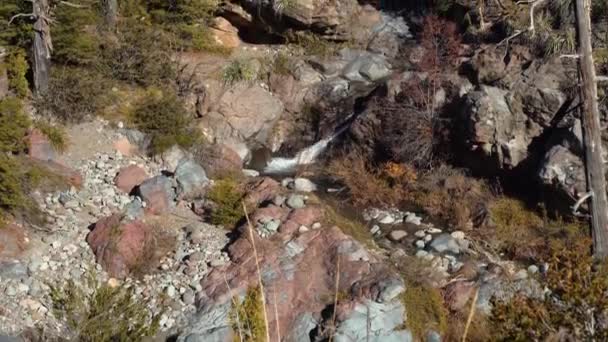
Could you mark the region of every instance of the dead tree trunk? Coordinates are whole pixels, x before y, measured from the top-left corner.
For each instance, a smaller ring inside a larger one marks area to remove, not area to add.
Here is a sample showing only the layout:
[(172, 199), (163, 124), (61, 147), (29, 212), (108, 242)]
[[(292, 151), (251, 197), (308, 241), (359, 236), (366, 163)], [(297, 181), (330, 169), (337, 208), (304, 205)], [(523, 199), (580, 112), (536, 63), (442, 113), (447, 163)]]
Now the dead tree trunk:
[(114, 31), (116, 26), (118, 11), (118, 5), (117, 0), (103, 0), (104, 17), (106, 29), (109, 31)]
[(50, 32), (50, 25), (48, 16), (49, 8), (48, 0), (35, 0), (32, 2), (33, 8), (33, 16), (36, 20), (33, 27), (34, 29), (34, 41), (32, 47), (32, 53), (33, 63), (32, 68), (33, 72), (34, 88), (36, 94), (43, 94), (48, 88), (50, 69), (50, 62), (52, 46)]
[(594, 254), (595, 258), (604, 259), (608, 254), (608, 205), (604, 167), (602, 157), (602, 145), (600, 127), (600, 117), (597, 99), (597, 89), (595, 68), (592, 53), (590, 7), (590, 0), (576, 0), (576, 13), (578, 37), (578, 48), (580, 72), (582, 81), (581, 90), (583, 104), (581, 117), (584, 137), (585, 162), (587, 183), (587, 189), (591, 194), (591, 221), (593, 240)]

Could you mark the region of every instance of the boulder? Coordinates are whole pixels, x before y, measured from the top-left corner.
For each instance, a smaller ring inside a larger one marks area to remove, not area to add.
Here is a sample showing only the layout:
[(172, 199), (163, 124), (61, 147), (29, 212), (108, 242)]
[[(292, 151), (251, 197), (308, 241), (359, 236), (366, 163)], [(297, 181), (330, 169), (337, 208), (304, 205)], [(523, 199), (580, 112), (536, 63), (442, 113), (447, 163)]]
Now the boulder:
[(155, 160), (160, 163), (165, 170), (171, 173), (174, 173), (179, 163), (182, 159), (188, 157), (185, 151), (178, 146), (174, 145), (169, 149), (156, 156), (155, 155)]
[(200, 147), (196, 154), (196, 159), (207, 172), (208, 176), (214, 178), (230, 174), (238, 174), (242, 168), (243, 160), (237, 152), (227, 144), (212, 144), (212, 145)]
[(52, 161), (58, 159), (58, 154), (47, 137), (40, 130), (36, 129), (32, 129), (28, 136), (28, 153), (31, 158), (42, 161)]
[(0, 263), (11, 260), (19, 259), (23, 256), (29, 245), (30, 240), (29, 239), (26, 228), (13, 223), (7, 223), (5, 224), (0, 222)]
[(201, 124), (213, 139), (219, 142), (231, 140), (243, 141), (252, 144), (267, 144), (272, 133), (272, 128), (283, 112), (283, 105), (277, 97), (257, 84), (242, 82), (232, 87), (222, 95), (218, 101), (202, 119)]
[(191, 159), (185, 158), (178, 165), (175, 171), (174, 177), (177, 183), (177, 193), (180, 198), (186, 198), (198, 194), (208, 185), (209, 181), (204, 169), (197, 163)]
[(226, 48), (233, 49), (239, 46), (241, 42), (239, 35), (238, 29), (232, 25), (229, 21), (222, 17), (218, 17), (213, 20), (210, 29), (216, 43), (221, 46)]
[(146, 204), (146, 212), (154, 214), (161, 214), (169, 212), (173, 209), (175, 205), (174, 201), (175, 197), (175, 192), (171, 180), (165, 176), (161, 175), (149, 179), (145, 181), (138, 187), (137, 192), (138, 194)]
[(94, 224), (94, 227), (87, 237), (87, 242), (91, 248), (96, 257), (97, 262), (106, 270), (111, 277), (118, 278), (125, 278), (141, 261), (145, 251), (145, 245), (149, 227), (139, 220), (131, 221), (123, 220), (121, 215), (116, 214), (111, 216), (101, 219)]
[(315, 183), (306, 178), (303, 178), (299, 177), (294, 180), (294, 190), (300, 192), (313, 192), (317, 190), (317, 187)]
[(541, 166), (538, 172), (538, 177), (542, 183), (548, 186), (553, 187), (568, 195), (572, 198), (577, 198), (586, 192), (586, 178), (584, 170), (584, 164), (580, 156), (576, 155), (569, 149), (561, 145), (556, 145), (551, 148), (544, 156), (541, 162)]
[(430, 245), (432, 249), (439, 253), (449, 252), (455, 254), (460, 254), (461, 247), (457, 240), (449, 234), (445, 233), (438, 236), (432, 241)]
[(140, 167), (136, 165), (130, 165), (120, 169), (117, 175), (114, 180), (114, 184), (121, 190), (128, 194), (132, 192), (134, 188), (139, 185), (148, 178), (146, 171)]

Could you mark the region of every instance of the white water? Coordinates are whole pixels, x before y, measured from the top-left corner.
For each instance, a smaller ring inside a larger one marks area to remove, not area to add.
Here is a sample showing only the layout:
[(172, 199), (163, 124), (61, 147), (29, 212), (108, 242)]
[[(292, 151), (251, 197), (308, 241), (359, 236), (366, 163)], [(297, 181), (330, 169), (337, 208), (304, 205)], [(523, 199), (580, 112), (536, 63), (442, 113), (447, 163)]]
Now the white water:
[(276, 157), (271, 159), (263, 169), (263, 173), (268, 174), (286, 173), (295, 171), (298, 166), (309, 165), (314, 163), (317, 159), (327, 148), (329, 144), (349, 127), (348, 125), (343, 125), (333, 134), (298, 152), (294, 157), (290, 158)]

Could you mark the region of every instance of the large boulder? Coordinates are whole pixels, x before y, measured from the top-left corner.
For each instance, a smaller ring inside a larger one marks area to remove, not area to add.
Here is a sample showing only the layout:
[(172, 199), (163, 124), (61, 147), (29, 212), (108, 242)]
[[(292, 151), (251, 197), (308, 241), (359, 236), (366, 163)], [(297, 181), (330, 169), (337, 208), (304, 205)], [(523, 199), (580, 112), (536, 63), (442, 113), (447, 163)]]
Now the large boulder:
[[(325, 222), (325, 214), (321, 207), (313, 205), (299, 209), (292, 209), (270, 205), (258, 209), (251, 214), (251, 222), (263, 222), (271, 220), (281, 223), (278, 229), (266, 239), (260, 236), (257, 229), (252, 231), (258, 259), (252, 257), (254, 253), (247, 223), (235, 230), (235, 239), (227, 249), (232, 262), (228, 265), (214, 269), (200, 281), (205, 297), (201, 299), (201, 306), (197, 315), (178, 338), (178, 341), (229, 341), (233, 335), (229, 311), (234, 296), (240, 296), (258, 284), (258, 263), (261, 268), (261, 276), (268, 306), (277, 314), (268, 314), (271, 341), (277, 339), (275, 327), (280, 326), (282, 336), (289, 336), (298, 341), (310, 341), (310, 332), (329, 322), (323, 322), (322, 312), (333, 304), (333, 295), (336, 291), (336, 273), (340, 274), (338, 289), (339, 293), (346, 293), (348, 298), (340, 301), (344, 304), (337, 318), (338, 330), (343, 341), (354, 336), (354, 341), (365, 341), (365, 336), (370, 336), (373, 341), (397, 341), (397, 337), (407, 342), (411, 336), (409, 331), (401, 330), (405, 319), (405, 310), (398, 297), (405, 289), (402, 280), (379, 259), (367, 251), (365, 247), (330, 224), (318, 229), (302, 229), (302, 227), (311, 227), (318, 222)], [(378, 314), (369, 335), (363, 332), (366, 325), (357, 327), (367, 309)]]
[(231, 174), (238, 174), (242, 168), (243, 164), (243, 159), (233, 148), (226, 144), (211, 144), (200, 147), (195, 154), (195, 158), (203, 167), (207, 172), (208, 176), (214, 178)]
[(171, 179), (163, 175), (156, 176), (145, 181), (138, 187), (137, 192), (138, 194), (146, 204), (146, 212), (153, 214), (161, 214), (169, 212), (174, 208), (175, 191)]
[(284, 110), (281, 101), (271, 93), (258, 85), (244, 82), (232, 87), (222, 95), (218, 101), (202, 119), (201, 127), (206, 135), (214, 141), (221, 142), (233, 140), (246, 142), (251, 145), (266, 145), (271, 135), (275, 123), (281, 116)]
[(126, 193), (131, 193), (133, 190), (135, 188), (148, 178), (146, 171), (142, 168), (136, 165), (130, 165), (120, 169), (117, 175), (114, 180), (115, 186)]
[(123, 220), (121, 215), (115, 214), (115, 215), (101, 219), (93, 225), (94, 227), (87, 237), (87, 242), (95, 254), (97, 262), (107, 271), (110, 276), (117, 278), (124, 278), (141, 262), (145, 251), (145, 245), (149, 228), (146, 224), (138, 220), (132, 221)]

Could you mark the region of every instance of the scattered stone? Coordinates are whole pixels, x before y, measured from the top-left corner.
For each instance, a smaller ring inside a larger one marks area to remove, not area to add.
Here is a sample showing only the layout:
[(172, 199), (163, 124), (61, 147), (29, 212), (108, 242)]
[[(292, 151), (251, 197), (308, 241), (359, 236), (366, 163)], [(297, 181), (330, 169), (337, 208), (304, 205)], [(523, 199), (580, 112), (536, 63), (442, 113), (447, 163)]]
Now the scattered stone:
[(381, 230), (380, 226), (376, 225), (373, 225), (371, 229), (370, 230), (371, 234), (374, 235), (375, 235), (381, 232)]
[(176, 290), (174, 286), (172, 285), (170, 285), (166, 287), (165, 292), (168, 297), (173, 298), (176, 294)]
[(192, 289), (187, 288), (189, 289), (185, 289), (184, 293), (182, 295), (182, 301), (187, 305), (193, 305), (195, 302), (195, 294), (193, 290), (192, 292)]
[(422, 230), (417, 230), (419, 231), (416, 231), (414, 235), (419, 238), (424, 238), (426, 236), (426, 232)]
[(291, 184), (295, 181), (293, 180), (295, 179), (287, 177), (289, 178), (284, 178), (281, 182), (281, 186), (286, 187), (286, 188), (291, 186)]
[(425, 242), (422, 240), (417, 240), (415, 243), (416, 248), (421, 249), (425, 248)]
[(378, 219), (378, 222), (382, 224), (392, 224), (396, 222), (396, 220), (394, 216), (389, 213), (386, 213)]
[(301, 209), (305, 207), (305, 203), (304, 198), (302, 195), (295, 194), (291, 194), (287, 200), (286, 204), (291, 208), (294, 209)]
[(534, 265), (530, 265), (527, 269), (528, 273), (533, 274), (534, 274), (538, 273), (539, 269), (538, 266)]
[(242, 172), (246, 177), (253, 177), (251, 178), (259, 177), (260, 175), (260, 173), (258, 171), (250, 169), (243, 169)]
[(400, 230), (394, 230), (389, 233), (389, 239), (395, 242), (398, 242), (405, 238), (408, 235), (406, 231)]
[(308, 179), (304, 178), (296, 178), (294, 181), (294, 187), (295, 191), (302, 192), (313, 192), (317, 190), (317, 186), (313, 182)]
[(451, 235), (447, 234), (441, 234), (430, 243), (431, 248), (439, 253), (448, 252), (456, 254), (460, 254), (460, 246), (456, 240)]
[(422, 221), (422, 218), (417, 216), (413, 213), (409, 213), (405, 218), (405, 223), (408, 223), (416, 225), (421, 225)]
[(322, 226), (323, 225), (319, 222), (315, 222), (314, 224), (313, 222), (312, 229), (316, 230), (321, 228)]
[(286, 197), (281, 195), (276, 195), (273, 199), (272, 201), (275, 206), (281, 206), (285, 203), (286, 199)]
[(461, 231), (455, 231), (451, 233), (451, 235), (452, 237), (458, 240), (463, 240), (465, 237), (465, 233)]

